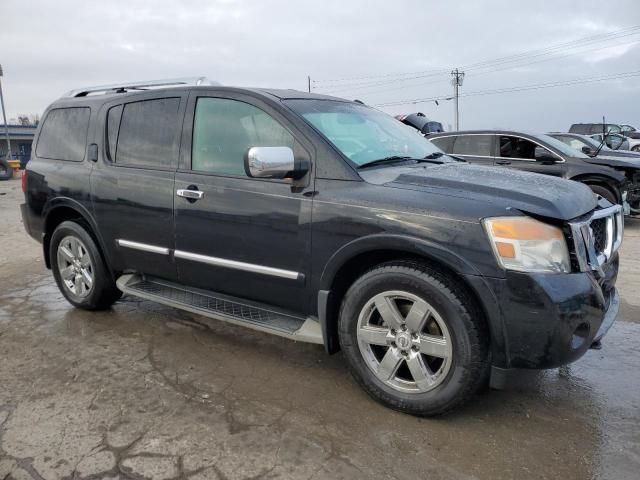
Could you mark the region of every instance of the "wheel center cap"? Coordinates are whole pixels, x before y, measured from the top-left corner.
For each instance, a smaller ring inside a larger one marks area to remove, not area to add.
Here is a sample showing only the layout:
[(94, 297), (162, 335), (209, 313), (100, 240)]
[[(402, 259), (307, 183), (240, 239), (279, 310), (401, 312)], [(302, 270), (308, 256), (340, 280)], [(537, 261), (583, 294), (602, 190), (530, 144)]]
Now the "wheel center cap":
[(396, 341), (397, 346), (402, 350), (407, 350), (410, 348), (412, 343), (410, 334), (407, 332), (401, 332), (397, 334)]

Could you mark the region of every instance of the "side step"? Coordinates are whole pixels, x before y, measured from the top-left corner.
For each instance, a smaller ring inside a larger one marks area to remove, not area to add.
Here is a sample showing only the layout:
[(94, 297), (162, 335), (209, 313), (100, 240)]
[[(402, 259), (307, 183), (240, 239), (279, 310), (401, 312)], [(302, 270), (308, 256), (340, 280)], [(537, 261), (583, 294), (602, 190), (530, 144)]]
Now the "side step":
[(117, 279), (117, 286), (123, 293), (157, 302), (168, 306), (261, 331), (298, 341), (319, 344), (323, 344), (322, 334), (319, 322), (312, 318), (302, 318), (276, 308), (267, 308), (256, 303), (212, 292), (187, 287), (162, 280), (135, 274), (126, 274)]

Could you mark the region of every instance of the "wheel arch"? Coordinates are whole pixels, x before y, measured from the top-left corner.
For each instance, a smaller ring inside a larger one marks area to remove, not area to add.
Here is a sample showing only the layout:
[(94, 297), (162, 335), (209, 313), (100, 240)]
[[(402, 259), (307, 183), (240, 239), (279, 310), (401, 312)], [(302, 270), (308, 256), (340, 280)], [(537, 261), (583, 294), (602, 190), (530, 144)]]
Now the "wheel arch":
[(49, 203), (44, 209), (43, 250), (46, 268), (51, 268), (50, 248), (51, 236), (56, 227), (65, 221), (78, 221), (83, 224), (89, 234), (95, 241), (103, 258), (111, 274), (113, 274), (106, 256), (106, 251), (96, 223), (91, 214), (84, 206), (75, 200), (68, 198), (57, 198)]
[(598, 185), (608, 189), (613, 193), (619, 202), (622, 202), (622, 196), (620, 188), (621, 184), (621, 181), (613, 177), (607, 176), (603, 174), (582, 174), (569, 178), (572, 180), (588, 185)]
[(333, 255), (325, 267), (321, 277), (318, 295), (318, 313), (327, 352), (331, 354), (340, 351), (337, 328), (340, 305), (350, 285), (366, 271), (388, 261), (399, 260), (407, 260), (422, 263), (436, 268), (455, 280), (468, 294), (482, 312), (493, 337), (494, 331), (489, 320), (489, 313), (477, 290), (465, 279), (465, 275), (481, 275), (478, 270), (456, 254), (441, 246), (421, 239), (394, 235), (375, 235), (357, 240), (346, 245)]

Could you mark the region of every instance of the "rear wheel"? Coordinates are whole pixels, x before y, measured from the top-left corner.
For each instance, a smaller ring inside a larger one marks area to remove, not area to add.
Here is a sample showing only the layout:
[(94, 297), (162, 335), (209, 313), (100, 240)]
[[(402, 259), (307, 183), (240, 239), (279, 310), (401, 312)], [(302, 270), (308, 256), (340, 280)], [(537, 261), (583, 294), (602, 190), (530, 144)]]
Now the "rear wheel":
[(640, 145), (637, 145), (633, 147), (630, 149), (635, 152), (640, 152)]
[(50, 256), (54, 277), (61, 292), (70, 303), (76, 307), (91, 310), (107, 309), (123, 295), (117, 288), (107, 268), (95, 242), (82, 225), (71, 221), (64, 221), (56, 228), (52, 236), (50, 244)]
[(614, 205), (618, 204), (618, 201), (614, 192), (608, 188), (600, 185), (587, 184), (596, 195), (600, 195)]
[(360, 277), (351, 287), (344, 298), (339, 319), (339, 333), (341, 345), (355, 379), (375, 399), (392, 408), (415, 415), (435, 415), (447, 412), (470, 398), (486, 379), (485, 375), (488, 364), (488, 333), (482, 316), (464, 290), (451, 278), (424, 265), (406, 262), (391, 262), (377, 267)]

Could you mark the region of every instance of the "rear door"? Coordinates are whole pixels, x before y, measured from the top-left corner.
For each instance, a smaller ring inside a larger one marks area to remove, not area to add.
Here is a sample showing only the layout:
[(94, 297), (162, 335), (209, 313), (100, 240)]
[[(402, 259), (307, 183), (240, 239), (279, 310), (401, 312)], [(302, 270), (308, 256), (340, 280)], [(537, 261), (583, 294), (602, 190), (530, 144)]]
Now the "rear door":
[[(313, 185), (311, 172), (299, 181), (249, 178), (244, 171), (244, 155), (250, 147), (267, 146), (292, 147), (296, 157), (311, 161), (312, 146), (279, 111), (257, 98), (243, 94), (198, 91), (191, 94), (184, 127), (181, 166), (176, 175), (175, 195), (175, 255), (180, 281), (184, 284), (279, 306), (303, 313), (308, 307), (310, 299), (306, 286), (310, 271), (311, 233), (310, 227)], [(184, 198), (182, 190), (197, 190), (198, 199)]]
[(490, 134), (462, 134), (454, 136), (455, 140), (452, 147), (452, 154), (458, 156), (471, 163), (486, 165), (494, 165), (494, 135)]
[(170, 254), (174, 246), (173, 203), (174, 199), (174, 178), (177, 165), (182, 121), (186, 104), (186, 95), (177, 93), (173, 95), (155, 95), (137, 96), (134, 102), (116, 101), (106, 104), (101, 111), (102, 127), (97, 139), (101, 145), (102, 158), (96, 164), (91, 176), (92, 203), (101, 234), (116, 271), (137, 271), (172, 280), (178, 276)]

